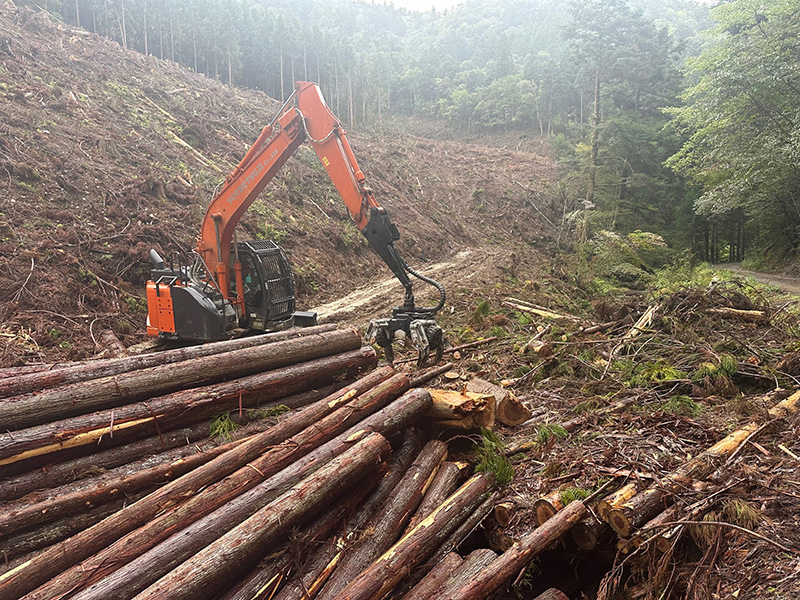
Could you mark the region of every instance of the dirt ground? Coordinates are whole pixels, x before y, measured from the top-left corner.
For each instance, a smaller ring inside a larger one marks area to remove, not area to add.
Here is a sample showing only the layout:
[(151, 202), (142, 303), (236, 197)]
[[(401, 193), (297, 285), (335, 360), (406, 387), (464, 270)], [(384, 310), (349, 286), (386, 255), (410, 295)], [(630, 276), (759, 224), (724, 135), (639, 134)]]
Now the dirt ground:
[[(538, 415), (529, 424), (497, 430), (513, 465), (514, 478), (503, 494), (517, 508), (507, 528), (487, 528), (484, 535), (499, 549), (532, 528), (534, 500), (553, 491), (576, 499), (633, 479), (652, 483), (746, 423), (770, 423), (740, 451), (673, 499), (683, 508), (712, 494), (716, 500), (702, 517), (709, 523), (685, 528), (667, 553), (647, 546), (627, 551), (610, 542), (588, 553), (567, 541), (540, 557), (506, 597), (531, 600), (547, 586), (558, 585), (573, 598), (793, 599), (800, 597), (800, 428), (797, 417), (768, 420), (770, 390), (800, 386), (799, 300), (726, 276), (664, 288), (597, 290), (584, 281), (576, 257), (556, 255), (567, 247), (560, 200), (553, 187), (555, 169), (539, 139), (455, 142), (387, 131), (354, 132), (350, 141), (376, 195), (401, 230), (400, 248), (413, 266), (444, 283), (449, 297), (439, 319), (453, 346), (492, 337), (494, 341), (448, 357), (454, 364), (449, 377), (436, 379), (431, 385), (459, 388), (472, 376), (504, 383)], [(144, 339), (144, 292), (151, 246), (168, 258), (191, 248), (210, 195), (279, 106), (260, 93), (232, 89), (170, 63), (128, 52), (107, 40), (53, 23), (40, 13), (0, 4), (0, 172), (5, 188), (0, 208), (0, 366), (84, 359), (101, 351), (94, 339), (109, 327), (129, 346)], [(300, 309), (315, 308), (325, 320), (364, 326), (370, 318), (386, 316), (402, 299), (402, 290), (348, 221), (345, 209), (310, 148), (301, 148), (241, 223), (242, 237), (271, 237), (287, 248), (296, 276)], [(562, 315), (547, 319), (503, 304), (511, 296)], [(718, 316), (714, 309), (763, 311), (764, 319), (743, 321)], [(637, 318), (656, 305), (655, 318), (635, 337), (627, 338)], [(423, 305), (436, 295), (419, 283), (417, 301)], [(408, 349), (399, 358), (414, 358)]]

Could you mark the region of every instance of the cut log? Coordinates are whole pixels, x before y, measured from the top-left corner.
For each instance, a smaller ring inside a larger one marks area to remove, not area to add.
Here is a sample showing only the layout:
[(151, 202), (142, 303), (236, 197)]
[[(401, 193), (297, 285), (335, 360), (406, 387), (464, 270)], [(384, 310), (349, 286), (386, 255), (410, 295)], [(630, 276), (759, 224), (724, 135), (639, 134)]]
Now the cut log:
[(613, 509), (618, 507), (638, 493), (642, 484), (636, 481), (630, 481), (617, 490), (600, 500), (595, 509), (600, 519), (607, 522), (609, 512)]
[(250, 407), (313, 388), (347, 372), (367, 368), (375, 363), (375, 352), (366, 347), (351, 352), (323, 358), (200, 388), (176, 392), (144, 402), (36, 426), (21, 431), (0, 433), (0, 466), (88, 444), (95, 444), (103, 437), (131, 430), (151, 435), (181, 426), (193, 421), (206, 420), (219, 413), (241, 406)]
[(582, 502), (574, 501), (567, 506), (544, 524), (522, 538), (480, 573), (480, 577), (471, 580), (451, 595), (449, 600), (482, 600), (491, 596), (505, 583), (513, 578), (535, 558), (566, 533), (588, 513)]
[(26, 496), (20, 499), (0, 505), (0, 537), (31, 527), (51, 522), (64, 516), (76, 513), (85, 507), (96, 506), (137, 492), (143, 489), (165, 483), (182, 475), (209, 461), (230, 449), (230, 445), (217, 446), (212, 440), (200, 445), (184, 446), (122, 466), (102, 475)]
[(297, 328), (285, 331), (170, 350), (116, 359), (95, 360), (82, 363), (67, 363), (52, 365), (33, 365), (26, 367), (19, 367), (17, 371), (0, 370), (0, 376), (7, 372), (13, 380), (0, 379), (0, 397), (6, 397), (79, 382), (122, 374), (128, 372), (163, 365), (172, 364), (195, 358), (210, 356), (295, 338), (318, 334), (334, 330), (334, 324), (302, 329)]
[(515, 426), (525, 422), (530, 418), (531, 412), (511, 391), (487, 381), (479, 378), (474, 378), (467, 382), (466, 391), (481, 394), (490, 394), (495, 397), (497, 419), (503, 424), (507, 426)]
[(425, 565), (434, 565), (440, 560), (449, 552), (457, 550), (463, 541), (478, 527), (491, 512), (499, 496), (499, 492), (494, 492), (482, 501), (476, 504), (473, 511), (447, 538), (435, 551), (430, 559)]
[(495, 505), (493, 509), (493, 515), (498, 525), (504, 528), (509, 525), (512, 517), (516, 511), (516, 503), (509, 501), (503, 501)]
[(348, 520), (344, 528), (336, 537), (313, 556), (311, 564), (284, 586), (272, 600), (312, 600), (325, 584), (341, 558), (343, 548), (352, 543), (363, 533), (366, 524), (387, 501), (421, 450), (423, 442), (414, 430), (405, 430), (402, 445), (389, 462), (386, 472), (374, 492), (368, 499)]
[(571, 533), (573, 539), (579, 548), (586, 551), (594, 551), (599, 545), (612, 542), (613, 532), (608, 524), (599, 520), (593, 516), (590, 516), (578, 523), (572, 528)]
[(332, 599), (351, 581), (396, 541), (421, 501), (425, 493), (433, 480), (437, 470), (447, 456), (447, 446), (439, 440), (432, 440), (425, 445), (417, 458), (404, 475), (386, 504), (366, 523), (365, 530), (371, 534), (362, 536), (354, 546), (343, 549), (341, 558), (335, 571), (318, 596), (320, 600)]
[(190, 427), (163, 433), (160, 437), (156, 436), (107, 450), (60, 463), (46, 466), (0, 482), (0, 501), (14, 500), (39, 489), (51, 488), (82, 479), (106, 470), (130, 463), (146, 455), (150, 455), (182, 446), (207, 438), (209, 431), (208, 423), (204, 422)]
[(433, 406), (428, 416), (441, 422), (442, 426), (453, 427), (458, 426), (464, 429), (490, 428), (494, 426), (496, 411), (496, 404), (494, 398), (491, 394), (480, 394), (439, 389), (428, 389), (433, 399)]
[[(329, 538), (345, 519), (352, 515), (375, 488), (384, 472), (377, 471), (354, 486), (354, 490), (310, 525), (306, 526), (303, 531), (292, 535), (291, 539), (284, 547), (278, 557), (267, 565), (259, 565), (247, 576), (215, 600), (258, 600), (263, 597), (277, 600), (276, 591), (283, 583), (286, 577), (286, 573), (293, 569), (301, 568), (308, 569), (305, 565), (306, 561), (301, 559), (304, 565), (299, 565), (298, 556), (304, 557), (311, 553), (315, 558), (325, 550), (333, 544)], [(315, 582), (311, 580), (300, 592), (310, 591)], [(282, 587), (280, 594), (283, 595), (291, 581)]]
[(438, 470), (416, 511), (409, 521), (406, 527), (406, 532), (414, 528), (417, 524), (431, 513), (448, 497), (454, 492), (467, 476), (469, 464), (465, 462), (444, 462)]
[[(634, 530), (656, 516), (674, 501), (672, 496), (684, 489), (690, 488), (695, 479), (707, 477), (726, 459), (730, 456), (746, 441), (763, 429), (761, 423), (754, 421), (744, 427), (733, 432), (668, 475), (608, 513), (607, 520), (616, 533), (622, 537), (630, 537)], [(775, 420), (796, 414), (800, 403), (800, 391), (771, 407), (768, 412), (770, 419)]]
[(99, 345), (102, 350), (101, 354), (113, 358), (121, 358), (129, 355), (129, 353), (124, 345), (113, 331), (109, 329), (104, 329), (98, 336), (98, 341)]
[(234, 578), (253, 565), (254, 561), (293, 527), (331, 501), (375, 467), (376, 463), (391, 450), (388, 442), (379, 434), (371, 434), (348, 451), (303, 481), (192, 557), (137, 596), (137, 600), (144, 600), (168, 597), (172, 600), (195, 600), (212, 597), (230, 578)]
[(7, 563), (10, 559), (20, 556), (48, 547), (89, 527), (121, 509), (127, 504), (134, 502), (140, 497), (152, 490), (146, 490), (130, 497), (89, 508), (54, 521), (43, 526), (16, 534), (0, 541), (0, 560)]
[(542, 525), (564, 507), (561, 490), (555, 490), (545, 496), (538, 499), (534, 502), (534, 512), (537, 524)]
[[(19, 597), (111, 544), (129, 532), (150, 521), (167, 507), (191, 495), (241, 468), (261, 454), (266, 449), (283, 441), (319, 419), (320, 415), (330, 412), (347, 400), (349, 395), (370, 389), (376, 382), (390, 375), (394, 371), (387, 367), (373, 373), (336, 393), (333, 397), (325, 398), (296, 413), (290, 415), (273, 427), (241, 444), (232, 452), (227, 452), (209, 463), (188, 473), (107, 519), (54, 547), (12, 574), (0, 577), (0, 596)], [(48, 598), (53, 596), (46, 595), (32, 597)]]
[(570, 600), (564, 593), (559, 590), (555, 588), (550, 588), (532, 600)]
[(151, 367), (48, 389), (35, 393), (11, 397), (0, 401), (0, 420), (6, 429), (22, 429), (57, 420), (131, 403), (171, 392), (231, 378), (244, 376), (354, 350), (361, 346), (361, 336), (353, 329), (325, 332), (219, 354), (186, 360), (172, 364)]
[(482, 473), (472, 477), (415, 528), (405, 535), (350, 583), (336, 596), (336, 600), (380, 600), (390, 593), (393, 588), (418, 565), (424, 562), (437, 547), (472, 513), (482, 497), (493, 488), (494, 484), (490, 476)]
[(448, 371), (453, 367), (453, 363), (448, 362), (448, 363), (439, 366), (433, 367), (421, 373), (410, 379), (410, 383), (411, 387), (418, 387), (423, 385), (438, 376)]
[(464, 562), (461, 556), (454, 552), (450, 552), (409, 592), (402, 597), (401, 600), (430, 600), (438, 590), (440, 590), (454, 571)]
[(718, 316), (729, 319), (755, 323), (762, 323), (768, 321), (768, 316), (766, 312), (761, 310), (746, 310), (724, 307), (718, 308), (707, 308), (704, 312), (711, 315)]
[(486, 548), (481, 548), (473, 551), (464, 559), (462, 563), (451, 575), (447, 580), (442, 588), (435, 593), (432, 597), (433, 600), (451, 600), (457, 591), (473, 579), (479, 576), (481, 572), (489, 566), (499, 556), (493, 551)]

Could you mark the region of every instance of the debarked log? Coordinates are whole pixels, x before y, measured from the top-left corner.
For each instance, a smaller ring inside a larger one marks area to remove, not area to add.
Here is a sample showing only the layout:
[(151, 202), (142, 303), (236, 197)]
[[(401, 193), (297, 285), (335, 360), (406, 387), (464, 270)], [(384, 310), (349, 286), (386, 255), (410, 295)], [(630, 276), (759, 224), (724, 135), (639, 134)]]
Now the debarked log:
[(62, 386), (0, 400), (0, 422), (8, 429), (22, 429), (107, 408), (117, 407), (168, 393), (235, 377), (244, 377), (248, 375), (354, 350), (361, 346), (361, 337), (353, 328), (320, 333), (215, 355), (186, 360), (172, 364), (152, 367)]
[(375, 353), (370, 347), (360, 349), (204, 387), (180, 391), (139, 403), (35, 426), (20, 431), (0, 433), (0, 466), (88, 444), (96, 444), (101, 438), (124, 431), (137, 430), (147, 433), (158, 433), (210, 418), (218, 413), (241, 406), (250, 407), (309, 389), (350, 371), (367, 368), (375, 362)]

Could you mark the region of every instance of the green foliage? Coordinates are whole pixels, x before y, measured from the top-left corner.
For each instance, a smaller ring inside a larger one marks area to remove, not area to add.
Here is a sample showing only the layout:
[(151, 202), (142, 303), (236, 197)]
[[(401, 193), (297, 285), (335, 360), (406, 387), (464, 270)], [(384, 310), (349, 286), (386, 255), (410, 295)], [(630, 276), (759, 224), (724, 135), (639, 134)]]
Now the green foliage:
[(481, 440), (476, 449), (476, 453), (477, 463), (475, 469), (476, 472), (485, 472), (492, 473), (500, 486), (504, 486), (511, 482), (514, 474), (513, 466), (508, 458), (504, 455), (504, 447), (502, 442), (495, 433), (488, 429), (481, 428)]
[(592, 491), (588, 489), (575, 487), (570, 487), (560, 491), (560, 499), (563, 505), (566, 506), (574, 501), (584, 500), (591, 495)]
[(665, 361), (659, 360), (657, 361), (644, 363), (635, 366), (631, 377), (627, 383), (632, 387), (642, 387), (667, 381), (682, 379), (686, 379), (686, 374)]
[(232, 441), (232, 433), (236, 430), (237, 426), (232, 420), (229, 412), (225, 412), (219, 414), (212, 418), (209, 425), (210, 437), (220, 437), (225, 440)]
[(658, 410), (669, 413), (682, 416), (695, 417), (702, 411), (702, 406), (689, 397), (682, 395), (673, 395), (665, 402), (656, 406)]
[(551, 439), (563, 439), (569, 435), (567, 431), (560, 424), (554, 423), (544, 423), (537, 426), (535, 430), (536, 439), (540, 444), (544, 444)]
[(797, 107), (800, 103), (800, 17), (795, 0), (732, 0), (721, 4), (710, 11), (717, 26), (709, 34), (702, 54), (688, 63), (690, 76), (696, 83), (683, 94), (683, 105), (671, 111), (674, 127), (687, 137), (684, 145), (666, 162), (671, 168), (691, 179), (703, 192), (696, 204), (696, 211), (714, 221), (752, 219), (758, 221), (759, 227), (751, 230), (769, 255), (785, 254), (794, 250), (800, 225), (800, 213), (794, 208), (800, 188), (800, 168), (799, 153), (800, 125), (797, 120)]

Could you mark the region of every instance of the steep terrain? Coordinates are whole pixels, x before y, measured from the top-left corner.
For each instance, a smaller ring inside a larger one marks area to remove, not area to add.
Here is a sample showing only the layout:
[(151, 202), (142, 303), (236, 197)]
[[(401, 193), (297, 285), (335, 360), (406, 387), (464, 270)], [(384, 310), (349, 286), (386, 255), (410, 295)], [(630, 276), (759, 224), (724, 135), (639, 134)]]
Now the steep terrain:
[[(79, 359), (97, 351), (91, 337), (101, 328), (111, 327), (129, 344), (142, 339), (145, 318), (143, 294), (149, 267), (147, 251), (154, 246), (166, 257), (190, 250), (212, 193), (280, 106), (262, 93), (231, 88), (167, 62), (124, 50), (114, 42), (52, 21), (45, 13), (3, 5), (0, 11), (0, 173), (5, 187), (0, 213), (0, 314), (3, 324), (0, 364), (9, 365), (38, 359)], [(400, 247), (414, 265), (443, 261), (466, 248), (546, 243), (549, 225), (541, 215), (558, 222), (547, 193), (553, 165), (541, 155), (424, 139), (392, 131), (352, 133), (350, 141), (378, 199), (401, 229)], [(349, 222), (344, 207), (310, 147), (302, 147), (245, 217), (242, 236), (272, 238), (287, 249), (295, 270), (302, 308), (346, 295), (355, 288), (384, 278), (389, 273)]]

